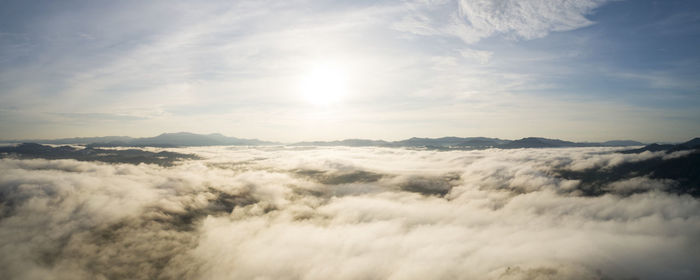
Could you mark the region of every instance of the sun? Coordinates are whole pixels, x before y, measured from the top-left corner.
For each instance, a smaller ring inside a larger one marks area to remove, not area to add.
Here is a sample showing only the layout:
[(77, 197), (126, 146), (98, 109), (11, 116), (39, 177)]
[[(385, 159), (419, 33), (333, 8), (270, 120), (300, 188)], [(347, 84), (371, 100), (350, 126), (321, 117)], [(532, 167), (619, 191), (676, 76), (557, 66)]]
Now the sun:
[(318, 106), (326, 106), (337, 103), (347, 94), (347, 75), (339, 65), (327, 63), (321, 63), (313, 66), (310, 71), (303, 76), (301, 82), (301, 91), (304, 99), (309, 103)]

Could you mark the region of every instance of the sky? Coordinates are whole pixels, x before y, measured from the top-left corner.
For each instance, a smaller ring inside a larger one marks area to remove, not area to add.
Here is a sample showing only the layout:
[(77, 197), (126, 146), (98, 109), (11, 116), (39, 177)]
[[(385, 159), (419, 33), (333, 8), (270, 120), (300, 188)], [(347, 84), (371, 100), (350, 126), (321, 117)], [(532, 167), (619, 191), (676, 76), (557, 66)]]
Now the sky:
[(685, 141), (700, 134), (700, 1), (511, 0), (306, 1), (67, 1), (1, 1), (0, 18), (0, 139), (13, 139), (119, 135), (152, 136), (165, 132), (223, 133), (230, 136), (280, 141), (325, 140), (356, 138), (395, 140), (413, 137), (486, 136), (510, 139), (535, 136), (581, 141), (628, 139), (643, 141)]

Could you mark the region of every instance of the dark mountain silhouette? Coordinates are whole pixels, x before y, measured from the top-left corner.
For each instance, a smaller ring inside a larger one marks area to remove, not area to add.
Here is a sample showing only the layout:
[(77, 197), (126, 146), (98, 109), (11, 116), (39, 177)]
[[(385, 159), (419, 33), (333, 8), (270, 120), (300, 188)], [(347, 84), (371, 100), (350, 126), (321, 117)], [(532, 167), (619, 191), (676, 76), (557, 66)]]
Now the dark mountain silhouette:
[(422, 138), (413, 137), (413, 138), (397, 141), (390, 142), (381, 140), (349, 139), (338, 141), (324, 141), (302, 142), (291, 144), (298, 146), (366, 146), (389, 147), (409, 147), (435, 149), (443, 150), (460, 149), (473, 149), (496, 148), (506, 149), (523, 148), (553, 148), (576, 147), (605, 147), (628, 146), (639, 146), (644, 145), (639, 142), (628, 140), (617, 140), (598, 143), (580, 143), (554, 139), (532, 137), (524, 138), (517, 140), (506, 140), (497, 138), (477, 137), (468, 137), (464, 138), (460, 137)]
[(585, 144), (577, 143), (556, 139), (552, 139), (533, 137), (529, 137), (516, 140), (510, 142), (499, 146), (499, 148), (546, 148), (569, 147), (577, 147), (588, 146)]
[(626, 146), (643, 146), (644, 144), (640, 142), (632, 140), (610, 140), (612, 141), (608, 141), (601, 143), (601, 144), (605, 146), (621, 146), (619, 147)]
[(529, 137), (511, 141), (497, 147), (502, 148), (552, 148), (575, 147), (612, 147), (635, 146), (640, 146), (644, 143), (630, 140), (615, 140), (603, 142), (574, 142), (556, 139), (552, 139), (536, 137)]
[(658, 144), (654, 143), (643, 147), (638, 149), (634, 149), (622, 151), (620, 152), (629, 154), (634, 153), (640, 153), (646, 151), (654, 152), (661, 151), (666, 151), (671, 149), (675, 147), (677, 145), (667, 144)]
[(475, 137), (464, 138), (458, 137), (426, 138), (421, 138), (413, 137), (413, 138), (392, 142), (381, 140), (355, 139), (348, 139), (337, 141), (322, 141), (300, 142), (291, 144), (297, 146), (342, 146), (365, 147), (373, 146), (380, 147), (415, 147), (438, 148), (473, 148), (494, 147), (500, 144), (508, 142), (510, 140), (503, 140), (495, 138)]
[(683, 146), (690, 149), (696, 149), (700, 148), (700, 137), (697, 137), (693, 139), (683, 143), (679, 144), (679, 146)]
[(130, 143), (131, 145), (142, 146), (156, 146), (160, 145), (177, 146), (204, 146), (221, 145), (222, 141), (203, 135), (181, 132), (179, 133), (164, 133), (154, 137), (133, 139)]
[(493, 147), (504, 144), (510, 142), (507, 140), (503, 140), (495, 138), (473, 137), (471, 138), (467, 138), (462, 142), (458, 143), (456, 146), (480, 147)]
[(470, 137), (466, 138), (456, 137), (428, 138), (418, 138), (414, 137), (409, 139), (393, 142), (392, 143), (393, 146), (408, 147), (494, 147), (510, 141), (496, 138), (476, 137)]
[(662, 145), (654, 143), (638, 149), (619, 151), (626, 154), (663, 151), (667, 154), (678, 151), (690, 151), (690, 153), (671, 158), (656, 157), (641, 161), (624, 163), (610, 168), (593, 168), (581, 171), (559, 170), (558, 174), (565, 179), (580, 180), (580, 190), (586, 195), (601, 195), (607, 193), (605, 186), (610, 183), (621, 180), (644, 176), (653, 179), (670, 179), (675, 181), (668, 191), (680, 194), (689, 194), (695, 197), (700, 197), (700, 138), (695, 138), (689, 141), (677, 145), (667, 144)]
[(169, 166), (178, 160), (191, 159), (197, 159), (198, 157), (194, 155), (171, 152), (151, 152), (138, 149), (116, 150), (99, 149), (90, 147), (84, 148), (78, 148), (67, 146), (54, 147), (33, 143), (23, 143), (15, 146), (10, 146), (0, 147), (0, 158), (9, 157), (14, 157), (24, 159), (38, 158), (49, 159), (73, 159), (83, 161), (97, 161), (113, 163), (129, 163), (134, 164), (143, 163), (156, 164), (165, 166)]
[[(581, 147), (628, 146), (642, 146), (642, 143), (629, 140), (617, 140), (598, 143), (580, 143), (561, 140), (536, 137), (531, 137), (514, 140), (508, 140), (496, 138), (480, 137), (457, 137), (423, 138), (414, 137), (408, 139), (392, 141), (361, 139), (349, 139), (333, 141), (312, 141), (292, 143), (287, 145), (300, 146), (340, 146), (363, 147), (405, 147), (435, 149), (441, 150), (499, 148), (505, 149), (522, 148), (548, 148)], [(47, 140), (0, 141), (6, 143), (18, 143), (27, 142), (45, 144), (71, 144), (86, 145), (90, 147), (171, 147), (194, 146), (237, 145), (247, 146), (268, 145), (281, 145), (281, 143), (258, 140), (229, 137), (218, 133), (210, 134), (197, 134), (184, 132), (164, 133), (154, 137), (133, 138), (124, 136), (70, 138)]]
[(185, 132), (181, 132), (177, 133), (164, 133), (154, 137), (136, 138), (126, 141), (100, 142), (90, 144), (91, 147), (117, 147), (122, 146), (143, 147), (147, 146), (158, 147), (202, 146), (231, 145), (264, 145), (277, 144), (272, 142), (263, 141), (255, 139), (245, 139), (225, 136), (217, 133), (204, 135)]
[(385, 146), (389, 146), (389, 142), (381, 140), (356, 139), (344, 139), (346, 140), (332, 141), (318, 141), (300, 142), (291, 144), (297, 146), (345, 146), (356, 147)]
[(621, 153), (640, 153), (646, 151), (654, 152), (661, 151), (665, 151), (669, 152), (687, 150), (696, 149), (700, 149), (700, 138), (695, 138), (691, 140), (683, 143), (674, 145), (672, 144), (660, 144), (654, 143), (643, 147), (638, 149), (633, 149), (629, 150), (621, 151)]
[(675, 181), (667, 191), (680, 194), (689, 194), (695, 197), (700, 197), (700, 150), (696, 150), (690, 154), (676, 158), (668, 159), (657, 157), (641, 161), (624, 163), (611, 168), (594, 168), (582, 171), (560, 170), (557, 172), (562, 178), (573, 180), (580, 180), (580, 184), (579, 189), (586, 195), (594, 196), (604, 194), (608, 192), (605, 188), (606, 185), (613, 182), (631, 178), (645, 176), (652, 179), (670, 179)]

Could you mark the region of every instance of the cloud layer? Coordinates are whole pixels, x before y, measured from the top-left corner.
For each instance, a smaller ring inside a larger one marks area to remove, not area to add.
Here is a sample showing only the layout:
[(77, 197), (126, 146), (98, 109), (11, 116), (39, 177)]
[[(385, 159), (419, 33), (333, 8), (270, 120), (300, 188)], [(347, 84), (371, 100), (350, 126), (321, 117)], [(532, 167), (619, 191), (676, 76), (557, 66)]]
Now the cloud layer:
[(651, 157), (661, 159), (663, 154), (617, 154), (606, 148), (456, 151), (448, 152), (379, 148), (266, 147), (262, 148), (209, 147), (171, 150), (200, 155), (202, 160), (186, 160), (175, 166), (112, 164), (63, 160), (0, 159), (0, 268), (9, 279), (422, 279), (627, 279), (633, 277), (648, 279), (695, 279), (700, 273), (694, 261), (700, 258), (700, 203), (694, 197), (663, 192), (673, 182), (641, 176), (609, 183), (605, 195), (585, 196), (579, 191), (580, 181), (558, 177), (557, 170), (603, 169)]

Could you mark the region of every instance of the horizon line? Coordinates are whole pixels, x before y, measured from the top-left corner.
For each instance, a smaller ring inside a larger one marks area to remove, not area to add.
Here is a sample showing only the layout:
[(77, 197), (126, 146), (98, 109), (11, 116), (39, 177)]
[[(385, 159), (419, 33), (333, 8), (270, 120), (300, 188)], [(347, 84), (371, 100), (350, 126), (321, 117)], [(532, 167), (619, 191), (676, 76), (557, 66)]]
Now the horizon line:
[[(633, 139), (617, 138), (612, 138), (605, 140), (598, 140), (600, 141), (590, 140), (579, 141), (573, 140), (565, 140), (568, 138), (555, 138), (539, 136), (529, 136), (517, 138), (504, 138), (485, 136), (456, 136), (452, 135), (436, 137), (430, 137), (414, 136), (406, 138), (402, 138), (397, 140), (389, 140), (378, 138), (346, 138), (330, 140), (312, 140), (286, 141), (270, 140), (258, 138), (251, 138), (226, 135), (220, 132), (204, 133), (198, 133), (182, 131), (176, 132), (164, 132), (151, 136), (139, 136), (117, 135), (91, 136), (78, 136), (68, 137), (46, 138), (34, 138), (12, 139), (6, 139), (0, 138), (0, 142), (11, 142), (42, 141), (51, 141), (73, 139), (116, 137), (123, 137), (135, 139), (144, 138), (151, 138), (169, 134), (188, 134), (205, 136), (217, 134), (226, 137), (235, 138), (245, 140), (255, 140), (265, 142), (271, 142), (277, 144), (294, 144), (308, 142), (334, 142), (350, 140), (364, 140), (373, 141), (396, 142), (414, 139), (428, 139), (459, 138), (484, 138), (513, 141), (531, 138), (539, 138), (543, 139), (567, 141), (577, 143), (597, 143), (613, 141), (633, 141), (645, 144), (658, 143), (681, 143), (686, 141), (650, 141), (641, 141)], [(695, 137), (687, 140), (691, 140), (699, 137)]]

